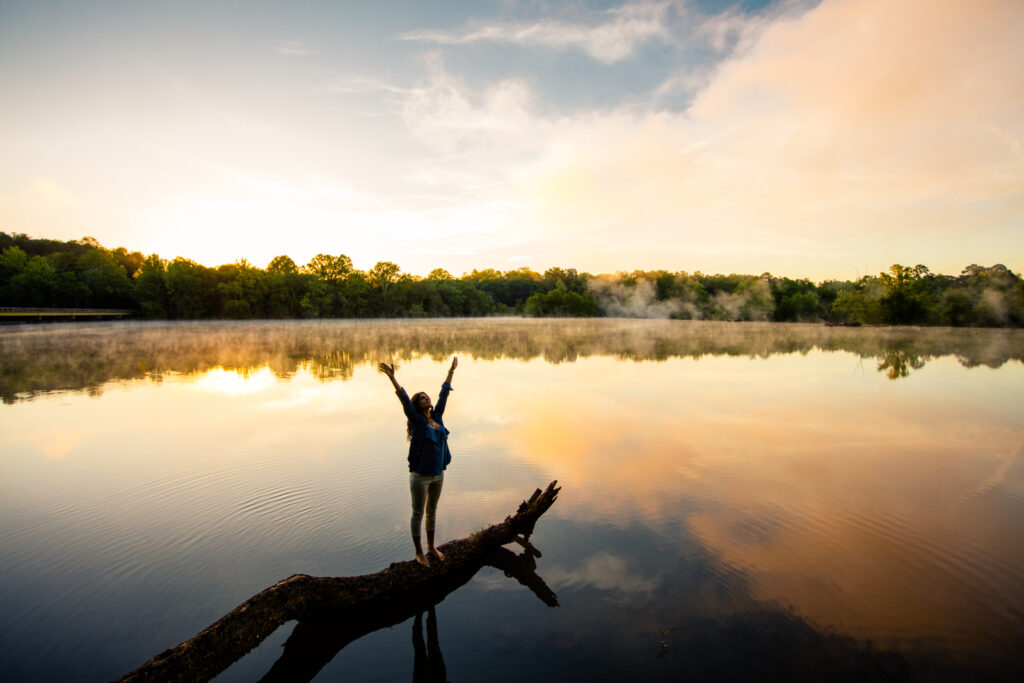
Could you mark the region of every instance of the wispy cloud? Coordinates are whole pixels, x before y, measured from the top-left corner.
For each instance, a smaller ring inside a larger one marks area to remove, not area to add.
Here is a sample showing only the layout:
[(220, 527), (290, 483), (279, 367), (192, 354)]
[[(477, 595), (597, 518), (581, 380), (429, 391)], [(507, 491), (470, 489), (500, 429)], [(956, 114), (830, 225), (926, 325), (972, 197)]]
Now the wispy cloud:
[(426, 55), (427, 79), (408, 92), (404, 105), (404, 118), (415, 135), (428, 145), (444, 150), (451, 150), (470, 142), (483, 142), (485, 136), (500, 135), (507, 142), (529, 132), (532, 126), (531, 103), (531, 90), (525, 82), (519, 79), (508, 79), (497, 82), (479, 92), (474, 92), (458, 78), (447, 71), (439, 54)]
[(346, 75), (334, 79), (318, 90), (335, 94), (355, 94), (381, 92), (403, 95), (409, 92), (408, 88), (403, 88), (379, 79), (356, 75)]
[(579, 50), (602, 63), (613, 63), (632, 57), (641, 43), (657, 39), (666, 40), (669, 36), (665, 21), (669, 2), (627, 4), (603, 12), (601, 22), (595, 24), (571, 23), (555, 20), (542, 20), (530, 23), (496, 23), (484, 24), (459, 32), (429, 31), (425, 30), (406, 33), (400, 37), (405, 40), (428, 42), (443, 45), (455, 45), (479, 42), (494, 42), (561, 50)]
[(759, 12), (744, 12), (734, 8), (710, 15), (703, 14), (685, 4), (680, 10), (685, 16), (685, 23), (689, 26), (693, 36), (705, 45), (720, 54), (742, 54), (754, 46), (761, 35), (768, 27), (780, 21), (796, 20), (819, 2), (817, 0), (785, 0), (768, 6)]
[(272, 48), (280, 54), (292, 56), (305, 56), (313, 54), (313, 50), (305, 43), (299, 41), (287, 40), (283, 40), (276, 43)]

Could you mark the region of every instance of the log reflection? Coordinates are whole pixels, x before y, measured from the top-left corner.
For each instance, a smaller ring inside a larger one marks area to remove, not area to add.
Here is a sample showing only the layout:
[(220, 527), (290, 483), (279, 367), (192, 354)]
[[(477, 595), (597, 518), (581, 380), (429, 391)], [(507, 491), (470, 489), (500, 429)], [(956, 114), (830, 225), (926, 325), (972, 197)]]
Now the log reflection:
[[(336, 618), (328, 617), (299, 621), (284, 645), (284, 651), (261, 681), (270, 682), (310, 681), (351, 642), (380, 629), (394, 626), (414, 617), (414, 652), (417, 665), (414, 669), (425, 677), (414, 680), (445, 680), (433, 676), (445, 670), (437, 637), (435, 607), (451, 593), (466, 583), (484, 566), (497, 568), (529, 589), (544, 603), (553, 607), (558, 605), (556, 596), (536, 572), (536, 559), (541, 554), (523, 538), (518, 536), (517, 541), (525, 547), (519, 555), (503, 547), (495, 548), (482, 563), (447, 577), (445, 582), (382, 608), (347, 613)], [(422, 639), (422, 615), (428, 613), (427, 623), (428, 641), (425, 648)]]

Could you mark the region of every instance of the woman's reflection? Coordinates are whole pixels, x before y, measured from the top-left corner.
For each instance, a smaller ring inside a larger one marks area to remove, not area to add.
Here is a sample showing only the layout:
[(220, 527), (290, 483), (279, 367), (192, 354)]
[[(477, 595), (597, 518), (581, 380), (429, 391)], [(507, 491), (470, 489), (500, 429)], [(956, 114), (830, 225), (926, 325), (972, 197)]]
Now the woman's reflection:
[(432, 605), (427, 612), (427, 641), (425, 647), (422, 632), (422, 612), (416, 615), (412, 629), (412, 636), (414, 651), (414, 660), (413, 679), (414, 683), (447, 683), (446, 669), (442, 653), (439, 646), (436, 613), (435, 609)]

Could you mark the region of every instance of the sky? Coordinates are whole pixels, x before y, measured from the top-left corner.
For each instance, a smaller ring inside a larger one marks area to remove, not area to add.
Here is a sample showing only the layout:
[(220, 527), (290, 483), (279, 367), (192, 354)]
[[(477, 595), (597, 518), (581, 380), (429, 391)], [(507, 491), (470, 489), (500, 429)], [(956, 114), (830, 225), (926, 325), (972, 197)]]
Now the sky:
[(189, 258), (209, 266), (245, 259), (260, 267), (284, 253), (301, 265), (318, 253), (347, 254), (361, 270), (387, 259), (408, 272), (573, 268), (597, 274), (648, 268), (849, 280), (901, 262), (955, 275), (970, 263), (1024, 269), (1024, 3), (1019, 0), (789, 0), (721, 3), (710, 0), (426, 2), (0, 2), (0, 230), (63, 240), (92, 236), (105, 246)]

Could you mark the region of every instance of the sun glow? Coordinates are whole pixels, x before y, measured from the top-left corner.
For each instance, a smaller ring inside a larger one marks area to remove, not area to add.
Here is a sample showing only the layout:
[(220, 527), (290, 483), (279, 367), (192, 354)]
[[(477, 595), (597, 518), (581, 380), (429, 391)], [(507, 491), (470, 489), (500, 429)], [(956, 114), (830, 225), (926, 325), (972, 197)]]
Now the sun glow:
[(255, 393), (269, 389), (278, 381), (268, 365), (254, 370), (229, 370), (222, 367), (215, 368), (197, 377), (193, 383), (195, 387), (203, 391), (233, 396)]

